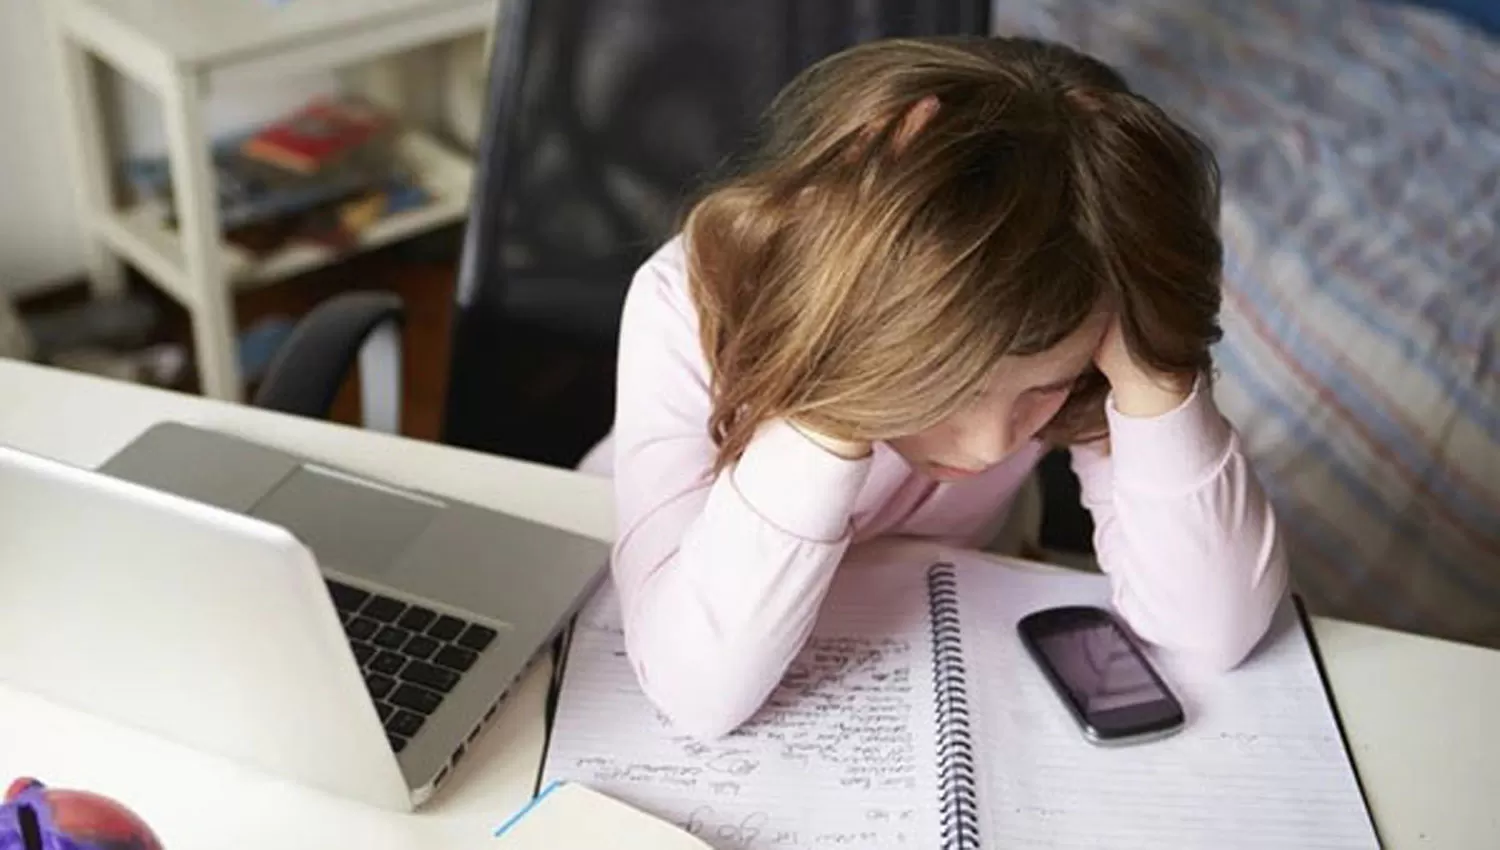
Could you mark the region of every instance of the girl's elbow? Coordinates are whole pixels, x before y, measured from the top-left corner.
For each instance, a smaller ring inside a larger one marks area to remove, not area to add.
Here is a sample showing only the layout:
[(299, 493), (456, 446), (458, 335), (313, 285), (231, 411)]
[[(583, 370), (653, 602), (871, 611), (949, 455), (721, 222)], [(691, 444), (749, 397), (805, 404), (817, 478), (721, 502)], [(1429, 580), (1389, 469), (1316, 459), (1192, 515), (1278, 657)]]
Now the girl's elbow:
[(1261, 580), (1246, 590), (1226, 595), (1217, 605), (1207, 606), (1209, 615), (1194, 649), (1206, 664), (1217, 671), (1226, 672), (1238, 667), (1248, 659), (1264, 639), (1285, 596), (1286, 584), (1284, 572), (1261, 575)]
[(675, 729), (703, 741), (719, 739), (735, 731), (756, 713), (768, 695), (768, 689), (761, 684), (763, 677), (753, 665), (726, 660), (710, 661), (704, 660), (690, 661), (680, 658), (636, 659), (636, 673), (645, 696)]
[(1192, 654), (1199, 658), (1204, 665), (1216, 672), (1228, 672), (1238, 667), (1247, 660), (1263, 637), (1269, 624), (1268, 618), (1265, 623), (1251, 622), (1228, 623), (1210, 632), (1207, 638), (1192, 648)]
[(1269, 617), (1263, 617), (1242, 607), (1219, 606), (1200, 600), (1194, 607), (1191, 616), (1168, 618), (1126, 617), (1133, 627), (1149, 642), (1173, 654), (1190, 660), (1194, 666), (1221, 673), (1235, 669), (1249, 657), (1264, 635), (1269, 625)]
[(673, 729), (700, 741), (709, 742), (724, 738), (742, 726), (754, 713), (755, 707), (747, 709), (743, 704), (721, 700), (684, 700), (669, 702), (653, 699), (653, 703), (667, 719)]

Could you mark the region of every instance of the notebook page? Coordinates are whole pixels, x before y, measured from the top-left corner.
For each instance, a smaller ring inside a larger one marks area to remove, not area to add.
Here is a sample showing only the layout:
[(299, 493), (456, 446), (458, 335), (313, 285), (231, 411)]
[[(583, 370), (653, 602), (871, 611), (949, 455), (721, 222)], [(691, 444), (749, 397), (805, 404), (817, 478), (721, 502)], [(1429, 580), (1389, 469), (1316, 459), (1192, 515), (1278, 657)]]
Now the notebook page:
[(545, 789), (531, 808), (520, 813), (497, 833), (496, 850), (650, 850), (704, 850), (708, 845), (672, 826), (582, 785), (567, 783)]
[(1018, 640), (1014, 625), (1029, 611), (1064, 604), (1108, 605), (1109, 587), (1105, 577), (1085, 574), (1041, 575), (975, 559), (961, 568), (959, 586), (970, 697), (976, 704), (975, 735), (986, 846), (1012, 848), (1181, 848), (1375, 848), (1379, 847), (1306, 637), (1289, 602), (1278, 614), (1270, 636), (1244, 665), (1226, 674), (1199, 668), (1168, 654), (1151, 650), (1152, 660), (1184, 706), (1188, 725), (1173, 738), (1131, 746), (1103, 748), (1088, 744)]
[(544, 772), (544, 782), (561, 779), (577, 781), (681, 826), (719, 850), (786, 847), (931, 848), (938, 829), (930, 647), (922, 570), (865, 570), (841, 569), (812, 638), (766, 705), (748, 725), (719, 741), (706, 742), (675, 732), (642, 695), (627, 660), (613, 586), (606, 585), (580, 616), (572, 641)]

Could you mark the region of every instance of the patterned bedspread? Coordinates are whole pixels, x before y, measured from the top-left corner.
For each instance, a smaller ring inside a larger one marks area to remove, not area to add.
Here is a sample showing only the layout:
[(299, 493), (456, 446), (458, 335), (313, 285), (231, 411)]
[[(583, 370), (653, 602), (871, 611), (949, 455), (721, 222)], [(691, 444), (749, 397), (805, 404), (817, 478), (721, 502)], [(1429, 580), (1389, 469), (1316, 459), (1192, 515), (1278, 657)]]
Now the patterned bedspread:
[(1288, 538), (1297, 588), (1316, 610), (1360, 620), (1500, 646), (1500, 45), (1440, 14), (1370, 0), (1254, 0), (1241, 4), (1179, 0), (995, 0), (996, 31), (1040, 35), (1077, 45), (1112, 63), (1141, 91), (1173, 111), (1209, 139), (1219, 155), (1225, 186), (1222, 226), (1226, 244), (1225, 340), (1216, 353), (1218, 400), (1246, 440)]

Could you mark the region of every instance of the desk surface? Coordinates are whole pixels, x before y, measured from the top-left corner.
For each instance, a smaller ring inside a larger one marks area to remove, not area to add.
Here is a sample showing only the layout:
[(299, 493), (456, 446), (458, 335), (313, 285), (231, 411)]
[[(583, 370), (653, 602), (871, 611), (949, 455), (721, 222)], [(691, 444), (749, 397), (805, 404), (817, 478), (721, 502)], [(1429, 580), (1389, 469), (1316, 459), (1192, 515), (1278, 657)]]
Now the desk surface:
[[(543, 664), (527, 680), (430, 808), (416, 815), (389, 814), (299, 787), (0, 688), (0, 782), (26, 773), (58, 786), (84, 787), (123, 798), (157, 828), (168, 847), (219, 848), (476, 848), (491, 846), (487, 830), (528, 799), (543, 743), (542, 711), (548, 671)], [(1388, 847), (1478, 848), (1500, 846), (1500, 807), (1494, 804), (1494, 789), (1500, 788), (1500, 745), (1489, 722), (1500, 702), (1500, 653), (1341, 622), (1318, 619), (1314, 625), (1353, 752), (1383, 839)], [(467, 500), (602, 539), (613, 533), (609, 484), (566, 471), (165, 392), (0, 360), (0, 442), (83, 466), (96, 466), (151, 424), (170, 419), (216, 427), (412, 487)]]

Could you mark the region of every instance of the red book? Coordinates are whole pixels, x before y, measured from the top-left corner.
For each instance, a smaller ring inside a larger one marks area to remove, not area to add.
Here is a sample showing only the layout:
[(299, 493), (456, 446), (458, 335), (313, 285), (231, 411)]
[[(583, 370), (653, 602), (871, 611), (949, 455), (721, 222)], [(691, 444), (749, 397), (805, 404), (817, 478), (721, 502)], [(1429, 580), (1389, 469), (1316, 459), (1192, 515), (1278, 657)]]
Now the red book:
[(388, 130), (392, 123), (390, 117), (372, 106), (356, 101), (332, 101), (320, 100), (312, 103), (287, 118), (266, 127), (245, 142), (241, 151), (247, 156), (277, 165), (301, 174), (311, 174), (376, 138)]

